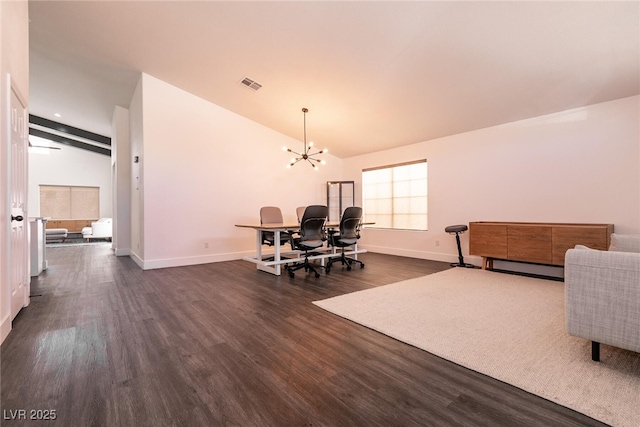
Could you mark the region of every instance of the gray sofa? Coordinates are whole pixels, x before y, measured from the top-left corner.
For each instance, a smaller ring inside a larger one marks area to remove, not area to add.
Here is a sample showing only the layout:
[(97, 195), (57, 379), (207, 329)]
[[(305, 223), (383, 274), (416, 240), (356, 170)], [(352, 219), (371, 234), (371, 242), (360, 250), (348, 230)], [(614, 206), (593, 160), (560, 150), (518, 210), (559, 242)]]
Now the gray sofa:
[(568, 250), (565, 257), (565, 288), (566, 328), (570, 335), (592, 340), (592, 359), (598, 362), (600, 358), (600, 343), (633, 351), (640, 352), (640, 235), (624, 235), (612, 234), (610, 251), (594, 250), (581, 246)]

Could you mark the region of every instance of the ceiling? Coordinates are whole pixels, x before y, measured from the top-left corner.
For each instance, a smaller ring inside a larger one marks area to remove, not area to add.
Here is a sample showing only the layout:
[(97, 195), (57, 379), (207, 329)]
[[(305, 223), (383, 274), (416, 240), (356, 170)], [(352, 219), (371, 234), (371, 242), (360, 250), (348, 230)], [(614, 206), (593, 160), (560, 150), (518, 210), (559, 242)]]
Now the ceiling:
[[(640, 94), (640, 2), (480, 2), (396, 2), (326, 1), (316, 2), (122, 1), (84, 2), (30, 1), (30, 114), (109, 136), (114, 105), (128, 106), (141, 71), (284, 134), (303, 140), (303, 107), (307, 107), (307, 138), (339, 157), (349, 157), (633, 95)], [(246, 76), (263, 85), (257, 92), (238, 83)]]

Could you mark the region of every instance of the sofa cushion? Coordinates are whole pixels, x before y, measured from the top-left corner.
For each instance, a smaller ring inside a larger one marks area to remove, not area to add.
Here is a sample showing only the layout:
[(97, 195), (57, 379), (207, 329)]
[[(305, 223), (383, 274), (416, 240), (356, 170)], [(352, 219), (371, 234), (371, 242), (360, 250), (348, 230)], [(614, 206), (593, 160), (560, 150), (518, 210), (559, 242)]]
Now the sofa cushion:
[(611, 243), (609, 249), (610, 251), (629, 252), (636, 253), (640, 253), (640, 235), (629, 235), (612, 233), (611, 238)]

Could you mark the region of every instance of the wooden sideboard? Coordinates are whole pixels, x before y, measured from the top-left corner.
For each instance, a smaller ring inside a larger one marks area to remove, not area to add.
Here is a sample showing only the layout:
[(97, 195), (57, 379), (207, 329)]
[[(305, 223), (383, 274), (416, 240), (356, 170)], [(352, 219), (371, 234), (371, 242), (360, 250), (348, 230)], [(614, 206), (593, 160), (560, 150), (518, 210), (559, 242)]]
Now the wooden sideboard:
[(97, 219), (73, 219), (69, 220), (65, 219), (49, 219), (46, 224), (46, 229), (62, 228), (66, 229), (70, 232), (81, 232), (84, 227), (90, 227), (92, 222), (99, 220)]
[(469, 227), (470, 255), (482, 256), (482, 269), (493, 268), (493, 260), (496, 259), (559, 266), (563, 266), (566, 251), (578, 244), (600, 250), (607, 250), (610, 244), (610, 238), (614, 228), (613, 224), (585, 224), (551, 223), (497, 222), (470, 222)]

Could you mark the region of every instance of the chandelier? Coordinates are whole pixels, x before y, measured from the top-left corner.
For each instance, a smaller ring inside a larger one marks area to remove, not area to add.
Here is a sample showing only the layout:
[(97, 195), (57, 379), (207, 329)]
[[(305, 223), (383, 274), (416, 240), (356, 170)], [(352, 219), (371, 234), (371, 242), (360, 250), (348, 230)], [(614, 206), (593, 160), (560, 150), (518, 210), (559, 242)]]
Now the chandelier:
[(304, 151), (301, 153), (296, 152), (286, 146), (282, 147), (283, 151), (290, 152), (298, 156), (291, 159), (288, 165), (287, 163), (287, 168), (290, 168), (297, 163), (305, 159), (317, 172), (318, 169), (317, 164), (326, 164), (325, 160), (321, 160), (314, 157), (320, 154), (327, 153), (328, 149), (324, 149), (311, 154), (311, 151), (314, 143), (310, 141), (307, 145), (306, 134), (306, 114), (309, 110), (306, 108), (302, 108), (304, 124)]

